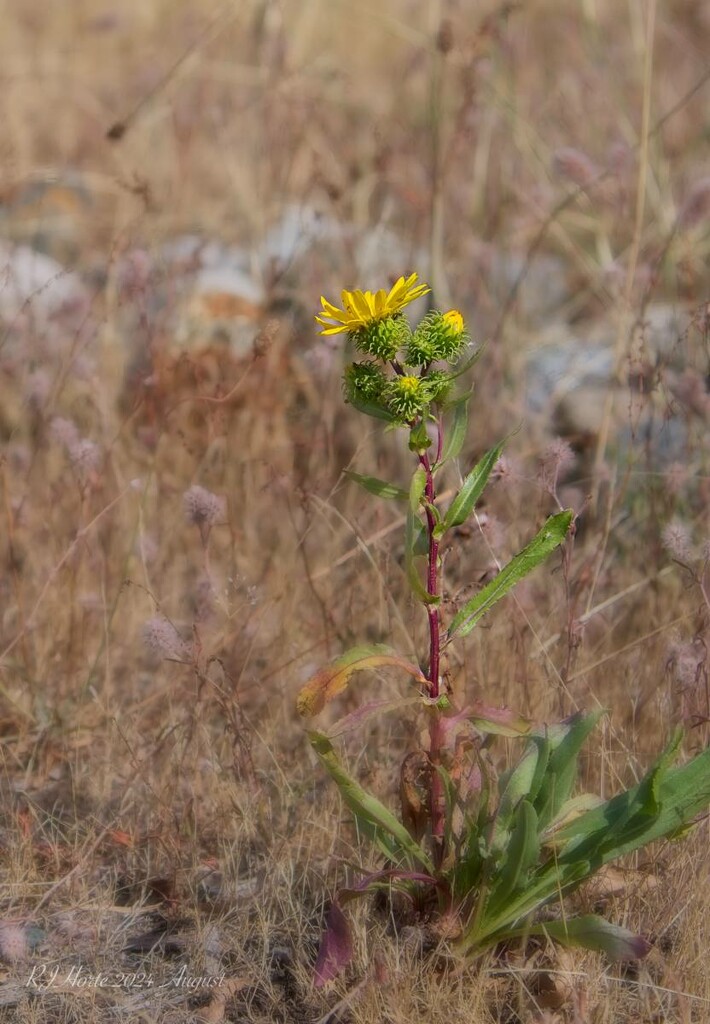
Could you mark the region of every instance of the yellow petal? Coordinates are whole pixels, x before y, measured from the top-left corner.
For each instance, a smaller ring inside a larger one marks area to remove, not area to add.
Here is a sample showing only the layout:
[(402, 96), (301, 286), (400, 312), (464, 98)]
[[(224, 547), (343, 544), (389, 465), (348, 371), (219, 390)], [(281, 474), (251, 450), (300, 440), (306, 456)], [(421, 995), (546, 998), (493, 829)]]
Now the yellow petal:
[(395, 283), (390, 290), (387, 297), (389, 303), (394, 303), (399, 301), (400, 293), (406, 290), (405, 282), (403, 277), (400, 277)]
[(333, 316), (342, 315), (342, 310), (321, 296), (321, 303), (323, 308), (323, 312), (329, 315)]

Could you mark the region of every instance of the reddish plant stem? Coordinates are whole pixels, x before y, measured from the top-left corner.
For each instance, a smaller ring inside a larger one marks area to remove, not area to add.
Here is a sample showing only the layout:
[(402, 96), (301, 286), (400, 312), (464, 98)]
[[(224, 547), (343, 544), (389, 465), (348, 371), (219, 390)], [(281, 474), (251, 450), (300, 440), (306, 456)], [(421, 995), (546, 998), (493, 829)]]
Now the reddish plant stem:
[[(435, 864), (440, 867), (444, 857), (445, 809), (443, 783), (438, 768), (441, 758), (442, 735), (441, 724), (441, 710), (432, 706), (430, 724), (430, 749), (429, 754), (432, 770), (429, 797)], [(432, 597), (440, 598), (439, 542), (435, 535), (436, 521), (433, 510), (436, 494), (431, 464), (428, 455), (425, 451), (419, 457), (425, 476), (426, 517), (428, 540), (427, 591)], [(427, 605), (430, 639), (429, 662), (428, 668), (429, 696), (434, 699), (440, 696), (441, 650), (441, 616), (438, 602)], [(443, 431), (440, 419), (438, 425), (437, 462), (440, 458), (443, 442)]]

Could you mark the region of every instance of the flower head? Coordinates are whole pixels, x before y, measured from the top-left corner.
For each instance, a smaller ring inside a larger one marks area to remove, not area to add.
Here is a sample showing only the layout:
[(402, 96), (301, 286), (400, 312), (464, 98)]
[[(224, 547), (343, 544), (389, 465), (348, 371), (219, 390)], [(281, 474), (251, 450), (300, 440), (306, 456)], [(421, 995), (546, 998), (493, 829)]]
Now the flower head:
[(366, 361), (362, 363), (354, 363), (346, 368), (344, 379), (344, 388), (346, 396), (349, 401), (357, 400), (369, 402), (377, 402), (381, 396), (387, 382), (384, 373), (374, 361)]
[(418, 274), (414, 273), (407, 278), (401, 276), (388, 292), (381, 288), (376, 292), (357, 290), (350, 291), (344, 290), (341, 295), (343, 308), (337, 307), (321, 296), (322, 310), (315, 318), (322, 328), (321, 335), (355, 332), (376, 322), (393, 316), (401, 312), (404, 307), (430, 290), (426, 284), (416, 284)]
[(389, 381), (383, 393), (389, 411), (398, 421), (407, 422), (412, 420), (422, 412), (430, 397), (421, 379), (413, 375), (400, 375)]

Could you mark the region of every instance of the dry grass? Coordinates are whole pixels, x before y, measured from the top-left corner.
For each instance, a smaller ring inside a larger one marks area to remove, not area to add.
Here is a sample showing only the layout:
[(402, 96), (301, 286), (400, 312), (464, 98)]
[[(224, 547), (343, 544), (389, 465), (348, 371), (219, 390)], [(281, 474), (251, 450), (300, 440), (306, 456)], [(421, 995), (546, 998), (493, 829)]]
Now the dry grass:
[[(585, 767), (584, 787), (609, 792), (644, 769), (678, 719), (690, 724), (686, 754), (707, 738), (707, 597), (662, 545), (663, 528), (677, 516), (706, 544), (710, 501), (705, 392), (708, 328), (707, 80), (704, 6), (649, 0), (470, 5), (393, 0), (378, 7), (326, 0), (218, 4), (203, 0), (47, 3), (5, 1), (1, 15), (0, 236), (47, 250), (80, 273), (90, 295), (83, 307), (43, 319), (38, 293), (4, 326), (0, 348), (0, 770), (2, 886), (0, 1021), (407, 1022), (698, 1022), (709, 1020), (707, 823), (685, 840), (642, 855), (614, 891), (580, 896), (654, 939), (652, 957), (633, 969), (545, 950), (463, 966), (369, 905), (355, 910), (357, 962), (332, 990), (316, 994), (310, 980), (326, 900), (348, 863), (371, 863), (309, 751), (293, 709), (297, 688), (315, 667), (353, 642), (392, 639), (405, 650), (421, 649), (424, 623), (406, 597), (396, 508), (378, 506), (339, 477), (345, 464), (405, 482), (408, 456), (398, 436), (363, 427), (341, 404), (338, 355), (326, 359), (307, 318), (319, 294), (357, 283), (358, 263), (390, 274), (416, 267), (465, 311), (488, 348), (477, 369), (476, 397), (462, 467), (524, 417), (509, 447), (510, 464), (485, 507), (489, 527), (461, 536), (445, 561), (451, 601), (513, 551), (554, 506), (537, 466), (556, 429), (547, 410), (523, 412), (525, 361), (557, 331), (599, 329), (613, 340), (618, 388), (598, 437), (572, 437), (578, 460), (565, 485), (578, 505), (592, 493), (567, 573), (543, 571), (450, 658), (455, 693), (513, 705), (540, 721), (601, 701), (611, 712)], [(246, 249), (264, 299), (236, 308), (189, 309), (173, 272), (132, 280), (125, 267), (160, 264), (161, 246), (185, 231)], [(262, 241), (289, 202), (311, 205), (350, 233), (285, 266), (264, 261)], [(346, 744), (350, 765), (384, 796), (393, 797), (398, 760), (416, 738), (416, 722), (385, 719)], [(644, 312), (659, 300), (689, 308), (696, 320), (656, 359), (645, 341)], [(644, 441), (649, 412), (685, 429), (681, 464), (662, 464)], [(207, 535), (185, 517), (183, 494), (196, 483), (226, 499), (225, 511)], [(396, 232), (403, 266), (380, 251), (367, 262), (354, 239)], [(508, 252), (537, 279), (532, 294), (494, 267)], [(257, 340), (234, 356), (214, 335), (215, 319)], [(145, 643), (145, 623), (166, 616), (180, 634), (171, 638)], [(71, 970), (112, 972), (118, 987), (71, 981)], [(175, 981), (224, 974), (218, 988), (193, 991)], [(26, 982), (40, 965), (60, 971), (44, 989)], [(629, 457), (615, 458), (622, 426), (630, 437)], [(117, 121), (126, 129), (118, 140), (104, 137)]]

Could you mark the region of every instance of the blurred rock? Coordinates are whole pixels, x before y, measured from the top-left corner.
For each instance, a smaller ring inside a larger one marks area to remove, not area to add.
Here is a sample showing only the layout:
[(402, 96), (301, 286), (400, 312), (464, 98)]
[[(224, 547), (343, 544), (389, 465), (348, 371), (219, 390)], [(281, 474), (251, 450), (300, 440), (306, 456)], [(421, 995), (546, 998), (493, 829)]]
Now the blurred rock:
[(88, 292), (78, 274), (68, 269), (56, 260), (25, 245), (16, 245), (0, 239), (0, 318), (8, 325), (17, 324), (18, 320), (31, 321), (43, 325), (60, 315), (69, 313), (81, 315), (87, 311), (90, 300)]
[(352, 229), (340, 223), (329, 215), (318, 211), (313, 206), (302, 204), (288, 204), (276, 222), (268, 231), (260, 250), (261, 264), (264, 270), (278, 276), (282, 275), (309, 252), (315, 246), (336, 243), (341, 243), (351, 235)]
[(697, 368), (700, 349), (689, 311), (664, 303), (650, 304), (633, 327), (621, 378), (614, 372), (615, 326), (602, 320), (583, 328), (572, 328), (559, 321), (536, 333), (535, 344), (524, 357), (525, 403), (528, 413), (541, 417), (551, 431), (569, 440), (579, 452), (591, 452), (596, 446), (607, 413), (611, 417), (608, 450), (625, 459), (635, 452), (659, 467), (687, 457), (689, 423), (710, 420), (710, 396), (703, 371)]
[(555, 406), (567, 396), (577, 392), (582, 388), (606, 386), (613, 376), (613, 339), (604, 327), (589, 332), (587, 336), (583, 336), (563, 322), (557, 321), (548, 326), (536, 336), (536, 345), (526, 353), (524, 367), (526, 408), (537, 413), (544, 412), (551, 413)]
[[(559, 316), (572, 297), (569, 266), (562, 258), (551, 254), (538, 254), (533, 256), (519, 287), (515, 301), (515, 308), (518, 320), (530, 326), (539, 326)], [(492, 310), (495, 316), (508, 300), (512, 289), (526, 265), (527, 257), (525, 253), (510, 252), (491, 245), (482, 246), (478, 243), (472, 257), (479, 269), (482, 293), (478, 300), (482, 310)]]
[(687, 356), (685, 343), (691, 327), (691, 315), (687, 309), (668, 303), (651, 303), (644, 310), (633, 330), (632, 352), (636, 351), (652, 365), (659, 363), (681, 369), (686, 364)]
[(76, 258), (82, 245), (86, 228), (94, 206), (94, 198), (83, 175), (67, 169), (60, 174), (37, 175), (8, 186), (0, 193), (0, 232), (18, 242), (23, 242), (35, 249), (63, 260)]

